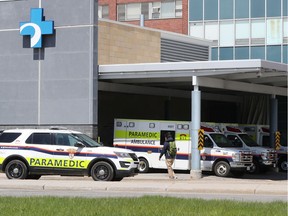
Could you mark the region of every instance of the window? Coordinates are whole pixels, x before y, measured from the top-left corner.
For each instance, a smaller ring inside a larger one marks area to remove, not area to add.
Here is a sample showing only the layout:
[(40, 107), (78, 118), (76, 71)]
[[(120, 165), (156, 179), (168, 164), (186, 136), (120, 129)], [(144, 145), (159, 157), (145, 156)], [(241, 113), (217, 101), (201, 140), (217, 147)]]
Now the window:
[(176, 0), (175, 12), (175, 16), (178, 17), (182, 17), (182, 0)]
[(235, 44), (238, 45), (245, 45), (249, 44), (250, 30), (250, 28), (249, 21), (237, 21), (235, 22), (236, 26), (235, 39)]
[(144, 19), (146, 20), (149, 19), (149, 3), (142, 3), (141, 6), (141, 14), (144, 15)]
[(282, 5), (283, 9), (283, 16), (287, 16), (288, 12), (288, 6), (287, 2), (288, 0), (283, 0), (283, 7)]
[(213, 47), (211, 50), (212, 54), (211, 52), (211, 60), (218, 60), (218, 48), (217, 47)]
[(162, 1), (161, 6), (161, 18), (171, 18), (175, 17), (175, 0), (165, 0), (167, 1)]
[(206, 135), (204, 135), (204, 147), (209, 148), (213, 148), (213, 143), (211, 139)]
[(267, 60), (271, 61), (280, 62), (281, 62), (281, 46), (267, 46)]
[(218, 36), (218, 22), (209, 22), (205, 23), (205, 39), (211, 40), (218, 41), (219, 37)]
[(251, 49), (251, 59), (263, 59), (264, 61), (265, 57), (265, 47), (263, 46), (252, 46)]
[(203, 0), (190, 0), (189, 9), (189, 20), (192, 21), (196, 21), (203, 20)]
[(132, 4), (127, 4), (126, 7), (126, 19), (129, 20), (136, 20), (138, 19), (139, 21), (140, 17), (141, 11), (141, 6), (140, 8), (141, 4), (139, 3), (130, 3)]
[(265, 37), (266, 31), (265, 22), (264, 18), (262, 21), (262, 19), (260, 20), (252, 20), (251, 23), (251, 44), (265, 44)]
[(235, 0), (235, 18), (249, 18), (249, 0)]
[(139, 20), (142, 13), (143, 16), (144, 14), (144, 20), (151, 19), (158, 19), (162, 18), (166, 19), (169, 18), (182, 17), (182, 0), (164, 0), (160, 1), (155, 2), (132, 3), (123, 4), (119, 4), (117, 5), (117, 9), (118, 21), (135, 20)]
[(98, 17), (100, 18), (109, 19), (109, 9), (108, 5), (104, 5), (102, 6), (98, 6)]
[(207, 20), (218, 20), (218, 0), (204, 0), (204, 19)]
[(233, 0), (220, 0), (220, 19), (232, 19), (233, 17)]
[(287, 54), (288, 50), (288, 46), (286, 45), (284, 45), (283, 48), (283, 56), (282, 63), (288, 64), (288, 58)]
[(10, 143), (17, 139), (21, 134), (22, 133), (7, 133), (3, 132), (5, 133), (0, 134), (0, 143)]
[(69, 134), (64, 133), (60, 134), (62, 133), (56, 133), (58, 134), (54, 134), (54, 141), (56, 145), (69, 146), (73, 146), (78, 142), (80, 141), (76, 139), (76, 138)]
[(287, 18), (283, 20), (283, 43), (286, 43), (287, 45), (288, 41), (288, 26), (287, 28), (288, 24), (288, 18)]
[(235, 47), (235, 59), (249, 59), (249, 47)]
[(282, 19), (267, 19), (267, 43), (268, 45), (275, 44), (281, 44), (282, 40)]
[(234, 25), (232, 21), (226, 21), (224, 22), (220, 22), (220, 46), (233, 46), (234, 44)]
[(272, 17), (281, 16), (281, 0), (267, 0), (267, 17)]
[(251, 0), (251, 17), (254, 18), (261, 17), (265, 17), (265, 0)]
[(34, 133), (30, 135), (26, 141), (26, 143), (31, 144), (51, 144), (51, 134), (49, 133)]
[(220, 60), (233, 60), (233, 48), (231, 47), (221, 47), (219, 51), (220, 51)]
[(243, 145), (240, 139), (235, 135), (228, 135), (227, 138), (234, 146), (235, 147), (242, 147)]
[(202, 38), (204, 37), (203, 32), (203, 23), (190, 23), (190, 36), (199, 37), (197, 38)]
[(117, 17), (118, 21), (125, 21), (125, 4), (121, 4), (117, 6)]
[(152, 14), (152, 18), (151, 16), (150, 19), (159, 19), (160, 17), (160, 2), (153, 2), (152, 5), (152, 12), (151, 10)]

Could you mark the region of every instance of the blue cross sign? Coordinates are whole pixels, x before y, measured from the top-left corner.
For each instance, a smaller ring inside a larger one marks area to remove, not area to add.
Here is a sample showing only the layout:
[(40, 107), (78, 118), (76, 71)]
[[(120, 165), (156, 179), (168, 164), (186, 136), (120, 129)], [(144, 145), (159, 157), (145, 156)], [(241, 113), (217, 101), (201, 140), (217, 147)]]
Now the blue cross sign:
[(30, 22), (20, 22), (20, 34), (23, 35), (29, 35), (30, 37), (30, 44), (31, 48), (41, 48), (42, 46), (42, 35), (46, 35), (53, 34), (54, 30), (54, 22), (52, 21), (44, 21), (43, 18), (43, 8), (33, 8), (31, 9), (30, 18)]

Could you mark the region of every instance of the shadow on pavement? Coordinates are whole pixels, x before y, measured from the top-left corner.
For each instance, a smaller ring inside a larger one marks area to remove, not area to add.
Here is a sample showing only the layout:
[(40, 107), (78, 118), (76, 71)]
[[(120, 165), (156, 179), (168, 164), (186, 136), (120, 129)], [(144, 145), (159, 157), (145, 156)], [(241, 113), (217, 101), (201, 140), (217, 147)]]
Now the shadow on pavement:
[[(244, 176), (236, 178), (239, 179), (249, 179), (262, 180), (260, 179), (267, 180), (275, 180), (273, 181), (282, 180), (288, 180), (288, 177), (287, 172), (279, 172), (273, 169), (269, 170), (265, 171), (267, 172), (256, 174), (252, 174), (246, 173)], [(167, 170), (165, 169), (150, 169), (149, 173), (167, 173)], [(214, 176), (216, 175), (212, 172), (202, 171), (202, 173), (203, 177), (208, 176)], [(189, 170), (175, 170), (175, 173), (187, 174), (191, 174)], [(229, 178), (235, 178), (237, 177), (231, 176), (226, 177)]]

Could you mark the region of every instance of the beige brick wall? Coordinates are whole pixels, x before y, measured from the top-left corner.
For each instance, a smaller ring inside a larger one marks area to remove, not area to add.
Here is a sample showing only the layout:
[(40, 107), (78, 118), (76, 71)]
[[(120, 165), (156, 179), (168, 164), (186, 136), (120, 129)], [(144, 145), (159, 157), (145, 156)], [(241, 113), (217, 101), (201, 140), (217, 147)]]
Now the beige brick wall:
[(160, 51), (161, 45), (161, 36), (159, 32), (155, 32), (151, 30), (143, 29), (136, 27), (132, 27), (111, 22), (105, 21), (99, 21), (98, 25), (99, 29), (98, 40), (98, 65), (111, 64), (116, 64), (139, 63), (147, 63), (160, 62), (161, 55)]

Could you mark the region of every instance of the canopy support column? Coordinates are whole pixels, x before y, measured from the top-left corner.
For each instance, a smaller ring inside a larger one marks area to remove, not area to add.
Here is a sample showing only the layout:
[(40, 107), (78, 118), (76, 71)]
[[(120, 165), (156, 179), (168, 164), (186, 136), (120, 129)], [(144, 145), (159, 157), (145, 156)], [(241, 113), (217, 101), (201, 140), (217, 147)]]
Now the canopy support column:
[(199, 90), (198, 81), (196, 76), (192, 76), (192, 84), (194, 89), (193, 89), (191, 97), (191, 109), (192, 107), (191, 116), (191, 166), (190, 175), (191, 179), (198, 179), (202, 178), (202, 175), (200, 161), (200, 152), (198, 149), (198, 132), (200, 128), (201, 116), (201, 93)]

